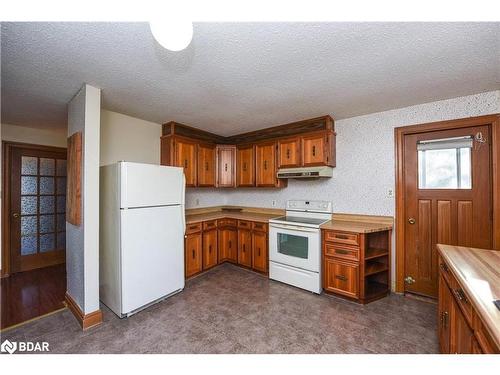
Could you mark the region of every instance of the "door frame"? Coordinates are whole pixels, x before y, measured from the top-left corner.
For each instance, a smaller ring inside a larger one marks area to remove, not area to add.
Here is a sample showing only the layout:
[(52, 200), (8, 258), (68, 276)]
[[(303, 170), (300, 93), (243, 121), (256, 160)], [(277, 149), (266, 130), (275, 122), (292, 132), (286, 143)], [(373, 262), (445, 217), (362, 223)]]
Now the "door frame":
[(1, 258), (1, 270), (0, 277), (8, 277), (11, 271), (10, 256), (10, 199), (11, 197), (10, 192), (11, 180), (10, 155), (13, 150), (23, 148), (29, 148), (37, 150), (53, 152), (67, 152), (66, 148), (34, 144), (6, 141), (2, 141), (2, 207), (1, 218), (2, 224), (1, 228), (2, 242), (1, 240), (2, 250), (0, 254)]
[(405, 198), (404, 179), (405, 175), (404, 164), (405, 151), (404, 148), (404, 138), (406, 135), (476, 126), (485, 125), (490, 126), (491, 134), (491, 149), (492, 183), (493, 249), (500, 250), (500, 114), (489, 115), (419, 124), (415, 125), (396, 127), (394, 130), (395, 152), (395, 223), (396, 249), (395, 263), (396, 261), (396, 279), (395, 292), (404, 293), (405, 258), (405, 251), (404, 247), (405, 241)]

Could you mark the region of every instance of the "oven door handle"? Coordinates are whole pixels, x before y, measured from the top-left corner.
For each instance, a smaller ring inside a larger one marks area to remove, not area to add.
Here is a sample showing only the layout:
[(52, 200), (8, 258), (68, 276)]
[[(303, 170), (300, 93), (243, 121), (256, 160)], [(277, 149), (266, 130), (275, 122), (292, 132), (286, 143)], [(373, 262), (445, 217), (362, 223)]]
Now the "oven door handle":
[(282, 229), (287, 229), (294, 230), (302, 232), (315, 233), (319, 232), (319, 228), (314, 228), (302, 227), (285, 224), (279, 224), (271, 223), (270, 226), (271, 228)]

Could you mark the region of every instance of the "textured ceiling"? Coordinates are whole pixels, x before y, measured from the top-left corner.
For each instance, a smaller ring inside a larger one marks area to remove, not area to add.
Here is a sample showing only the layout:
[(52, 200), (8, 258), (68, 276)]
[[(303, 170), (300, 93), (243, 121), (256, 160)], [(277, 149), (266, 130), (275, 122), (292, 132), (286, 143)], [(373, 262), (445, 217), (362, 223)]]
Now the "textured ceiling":
[(223, 135), (229, 135), (330, 113), (337, 119), (500, 88), (500, 23), (195, 23), (193, 41), (186, 50), (174, 53), (162, 49), (153, 39), (147, 23), (2, 23), (1, 36), (2, 122), (50, 128), (66, 126), (66, 105), (84, 82), (102, 88), (104, 108), (158, 123), (174, 120)]

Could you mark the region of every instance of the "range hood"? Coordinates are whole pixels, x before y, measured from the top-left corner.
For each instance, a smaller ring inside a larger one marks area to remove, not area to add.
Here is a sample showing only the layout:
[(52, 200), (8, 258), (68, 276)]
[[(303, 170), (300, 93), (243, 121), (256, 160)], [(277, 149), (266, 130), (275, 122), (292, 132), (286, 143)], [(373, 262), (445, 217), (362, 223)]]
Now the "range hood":
[(310, 178), (315, 178), (324, 177), (331, 178), (333, 174), (333, 168), (326, 166), (320, 166), (316, 167), (289, 168), (279, 169), (277, 173), (277, 178), (291, 178), (295, 179)]

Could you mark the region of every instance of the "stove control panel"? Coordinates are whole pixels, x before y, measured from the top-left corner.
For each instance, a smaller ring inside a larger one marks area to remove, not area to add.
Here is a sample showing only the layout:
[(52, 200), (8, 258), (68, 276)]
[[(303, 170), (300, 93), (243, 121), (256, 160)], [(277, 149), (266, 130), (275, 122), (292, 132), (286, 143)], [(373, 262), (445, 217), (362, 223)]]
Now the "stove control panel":
[(287, 202), (286, 209), (289, 210), (310, 212), (332, 213), (332, 202), (328, 201), (304, 200), (288, 200)]

